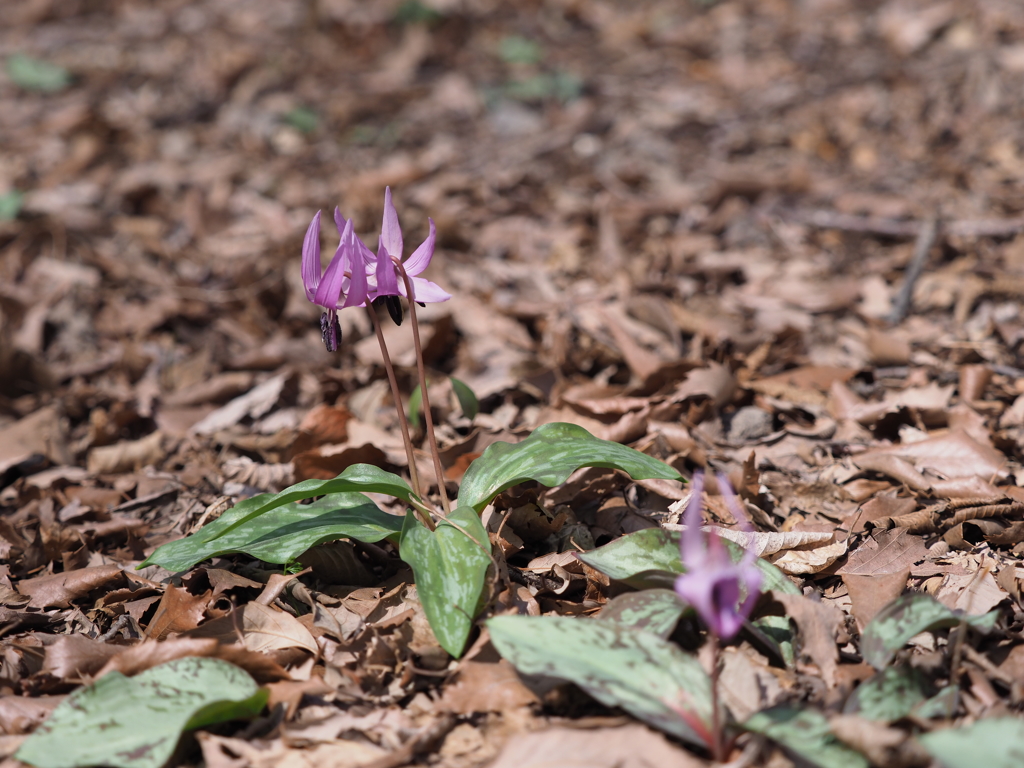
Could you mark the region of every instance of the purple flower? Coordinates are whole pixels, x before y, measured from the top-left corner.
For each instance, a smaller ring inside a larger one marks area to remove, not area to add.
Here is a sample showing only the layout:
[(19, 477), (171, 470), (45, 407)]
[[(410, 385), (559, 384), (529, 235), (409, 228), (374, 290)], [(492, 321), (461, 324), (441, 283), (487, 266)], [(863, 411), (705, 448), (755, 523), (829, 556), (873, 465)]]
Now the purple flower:
[(368, 289), (366, 271), (368, 258), (373, 259), (372, 253), (354, 233), (352, 220), (344, 220), (336, 207), (334, 217), (340, 237), (339, 245), (327, 268), (321, 273), (319, 234), (321, 213), (315, 215), (305, 234), (302, 252), (302, 278), (307, 299), (327, 310), (321, 315), (321, 329), (324, 342), (329, 352), (337, 351), (341, 341), (341, 331), (337, 316), (337, 309), (365, 304), (368, 297)]
[(407, 296), (406, 287), (397, 269), (395, 261), (401, 261), (404, 246), (403, 237), (389, 187), (385, 191), (384, 215), (378, 249), (375, 276), (376, 284), (370, 291), (371, 298), (400, 295), (420, 303), (446, 302), (452, 296), (432, 282), (417, 276), (428, 267), (433, 256), (436, 240), (436, 228), (433, 220), (429, 219), (429, 233), (427, 238), (402, 264), (413, 287), (414, 297)]
[[(755, 564), (756, 554), (748, 548), (739, 563), (735, 563), (717, 533), (712, 532), (706, 536), (702, 530), (702, 496), (704, 481), (702, 473), (697, 473), (693, 480), (691, 497), (684, 516), (685, 527), (681, 536), (681, 558), (687, 572), (676, 579), (675, 591), (694, 607), (705, 623), (719, 638), (728, 640), (738, 632), (757, 600), (762, 581), (762, 574)], [(724, 475), (719, 475), (719, 485), (729, 509), (745, 530), (752, 530), (737, 498)]]

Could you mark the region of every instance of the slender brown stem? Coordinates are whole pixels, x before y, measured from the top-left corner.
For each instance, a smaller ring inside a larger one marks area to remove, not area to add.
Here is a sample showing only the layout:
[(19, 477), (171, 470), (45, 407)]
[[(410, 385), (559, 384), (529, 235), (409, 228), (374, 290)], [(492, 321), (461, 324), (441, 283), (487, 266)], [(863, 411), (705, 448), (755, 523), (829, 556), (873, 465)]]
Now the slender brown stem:
[(724, 746), (721, 718), (719, 694), (720, 648), (719, 640), (714, 631), (708, 631), (708, 637), (711, 644), (712, 656), (711, 689), (712, 714), (713, 756), (715, 761), (721, 763), (725, 761)]
[(410, 314), (422, 402), (422, 411), (425, 419), (426, 431), (439, 491), (445, 515), (449, 514), (451, 510), (444, 479), (433, 423), (421, 343), (420, 339), (413, 284), (400, 260), (392, 258), (405, 284), (409, 303)]
[[(407, 457), (411, 482), (415, 494), (421, 499), (427, 499), (422, 489), (418, 473), (410, 431), (395, 373), (379, 321), (371, 304), (367, 302), (366, 307), (375, 331), (380, 346), (385, 367), (388, 376), (397, 413)], [(430, 530), (434, 530), (435, 526), (429, 516), (413, 505), (420, 518)]]

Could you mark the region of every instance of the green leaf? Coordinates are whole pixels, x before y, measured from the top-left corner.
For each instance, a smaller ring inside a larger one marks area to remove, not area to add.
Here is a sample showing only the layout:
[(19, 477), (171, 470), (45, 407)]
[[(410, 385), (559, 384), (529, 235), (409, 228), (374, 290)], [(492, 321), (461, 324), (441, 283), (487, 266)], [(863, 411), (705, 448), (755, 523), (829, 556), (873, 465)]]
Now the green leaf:
[(466, 507), (458, 507), (446, 518), (439, 522), (435, 531), (430, 531), (411, 513), (407, 515), (400, 539), (400, 557), (413, 568), (418, 595), (430, 625), (441, 646), (455, 658), (461, 655), (479, 609), (488, 567), (492, 562), (488, 535), (475, 511)]
[[(391, 495), (410, 503), (416, 498), (410, 487), (398, 476), (368, 464), (357, 464), (347, 468), (344, 472), (335, 478), (327, 480), (307, 480), (294, 485), (276, 494), (262, 494), (242, 501), (221, 517), (218, 521), (228, 518), (224, 524), (206, 526), (186, 541), (196, 540), (209, 543), (214, 539), (224, 537), (258, 517), (290, 503), (325, 495), (349, 492), (373, 492)], [(167, 545), (163, 545), (137, 567), (141, 568), (157, 562), (157, 556)], [(242, 539), (249, 539), (248, 535), (243, 534)], [(198, 543), (191, 545), (198, 547)]]
[(16, 755), (17, 759), (40, 768), (73, 768), (102, 765), (118, 768), (161, 768), (170, 757), (182, 731), (234, 719), (254, 717), (264, 708), (267, 696), (246, 672), (225, 661), (209, 658), (183, 658), (154, 667), (130, 679), (119, 672), (109, 673), (90, 686), (76, 690), (55, 709), (46, 722), (24, 741)]
[(16, 190), (13, 190), (0, 196), (0, 221), (7, 221), (16, 219), (21, 210), (24, 199), (24, 195)]
[[(586, 564), (613, 578), (638, 588), (657, 587), (671, 587), (676, 576), (684, 572), (680, 556), (680, 533), (666, 531), (660, 528), (650, 528), (623, 536), (597, 549), (576, 555)], [(764, 576), (762, 588), (765, 592), (773, 589), (792, 594), (801, 594), (799, 590), (782, 571), (770, 563), (759, 558), (754, 561)], [(744, 555), (744, 549), (734, 542), (722, 539), (733, 560), (738, 563)]]
[(922, 632), (957, 626), (962, 620), (983, 633), (990, 631), (998, 617), (997, 610), (981, 616), (967, 616), (949, 609), (929, 595), (922, 593), (909, 593), (898, 598), (884, 607), (872, 620), (862, 633), (860, 650), (864, 659), (878, 670), (887, 666), (897, 652), (914, 636)]
[(540, 45), (535, 41), (516, 35), (511, 35), (502, 38), (499, 42), (499, 57), (507, 63), (526, 64), (536, 64), (542, 59), (542, 51)]
[(305, 106), (300, 106), (291, 110), (284, 115), (284, 121), (304, 134), (310, 134), (314, 132), (318, 126), (319, 122), (319, 118), (316, 112), (310, 108)]
[(767, 652), (771, 651), (778, 655), (779, 659), (787, 666), (792, 666), (796, 660), (796, 652), (794, 646), (795, 635), (791, 621), (788, 616), (772, 615), (765, 615), (752, 620), (749, 628), (755, 642), (765, 643), (768, 647), (760, 650)]
[(839, 742), (832, 733), (827, 718), (816, 710), (800, 710), (786, 706), (779, 706), (756, 713), (743, 724), (747, 730), (767, 736), (788, 751), (821, 768), (868, 768), (868, 761), (864, 756)]
[(64, 68), (23, 54), (14, 54), (7, 59), (6, 67), (8, 76), (19, 87), (25, 90), (44, 92), (54, 92), (64, 89), (70, 82), (70, 75)]
[(667, 639), (672, 633), (679, 619), (689, 606), (672, 590), (664, 589), (649, 589), (644, 591), (622, 594), (609, 601), (599, 614), (596, 620), (614, 622), (623, 627), (643, 630)]
[(1021, 719), (1005, 717), (981, 720), (967, 727), (935, 731), (919, 736), (918, 740), (937, 761), (947, 768), (976, 768), (981, 765), (987, 768), (1018, 768), (1024, 764), (1024, 723)]
[(844, 709), (845, 713), (852, 714), (856, 713), (867, 719), (885, 722), (892, 722), (908, 715), (926, 698), (925, 690), (927, 682), (923, 674), (918, 670), (909, 667), (897, 666), (884, 669), (860, 685), (847, 700)]
[(248, 514), (241, 503), (192, 536), (162, 545), (141, 565), (156, 564), (175, 572), (187, 570), (197, 563), (212, 557), (235, 553), (244, 553), (269, 563), (288, 564), (313, 546), (342, 538), (352, 538), (367, 542), (375, 542), (400, 532), (404, 518), (383, 512), (365, 496), (357, 493), (338, 493), (329, 495), (309, 505), (295, 502), (273, 509), (239, 526), (234, 526), (237, 519)]
[(453, 390), (459, 403), (463, 416), (471, 420), (474, 419), (479, 412), (479, 402), (475, 394), (469, 386), (460, 380), (454, 377), (449, 377), (450, 382)]
[(408, 420), (415, 425), (420, 423), (420, 412), (422, 408), (422, 392), (421, 388), (418, 384), (410, 395), (408, 406)]
[(935, 695), (919, 704), (914, 708), (913, 713), (917, 718), (924, 720), (937, 718), (950, 719), (956, 710), (959, 699), (959, 684), (946, 685)]
[(696, 745), (706, 746), (712, 709), (710, 681), (697, 660), (676, 646), (651, 633), (623, 627), (615, 622), (563, 617), (498, 616), (486, 622), (492, 642), (501, 655), (512, 663), (523, 674), (539, 674), (571, 681), (606, 706), (619, 706), (649, 724)]
[(479, 512), (500, 492), (525, 481), (532, 480), (549, 487), (562, 484), (576, 469), (583, 467), (600, 467), (620, 469), (635, 479), (681, 479), (680, 474), (664, 463), (631, 448), (595, 437), (581, 427), (565, 423), (550, 423), (537, 428), (529, 437), (517, 444), (498, 442), (491, 445), (473, 462), (463, 478), (459, 496), (459, 506), (471, 506)]

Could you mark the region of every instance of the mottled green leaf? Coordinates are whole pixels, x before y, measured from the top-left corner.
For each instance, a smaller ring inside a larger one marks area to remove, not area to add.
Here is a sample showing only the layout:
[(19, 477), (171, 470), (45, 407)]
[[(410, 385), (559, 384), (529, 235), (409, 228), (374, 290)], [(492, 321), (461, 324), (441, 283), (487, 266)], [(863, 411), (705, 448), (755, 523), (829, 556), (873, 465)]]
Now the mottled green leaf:
[(605, 705), (621, 707), (647, 723), (694, 744), (705, 746), (712, 710), (710, 681), (697, 660), (673, 644), (651, 633), (623, 627), (615, 622), (563, 617), (498, 616), (487, 621), (491, 641), (500, 653), (524, 674), (549, 676), (572, 682)]
[(919, 736), (918, 739), (929, 753), (946, 768), (1020, 768), (1024, 763), (1024, 719), (1004, 717), (981, 720), (967, 727), (935, 731)]
[(671, 635), (679, 619), (688, 606), (674, 591), (666, 589), (650, 589), (642, 591), (622, 594), (609, 601), (597, 617), (599, 621), (610, 621), (628, 628), (640, 629), (667, 639)]
[(759, 642), (767, 647), (760, 649), (767, 654), (775, 653), (780, 661), (788, 666), (792, 666), (796, 660), (796, 652), (794, 646), (795, 635), (791, 621), (788, 616), (774, 615), (765, 615), (750, 621), (749, 629), (755, 642)]
[(65, 69), (57, 65), (22, 54), (14, 54), (8, 58), (6, 69), (11, 81), (24, 90), (44, 92), (54, 92), (64, 89), (70, 82), (70, 75)]
[(848, 714), (858, 714), (867, 719), (885, 722), (892, 722), (908, 715), (926, 698), (927, 681), (921, 671), (908, 667), (897, 666), (884, 669), (860, 685), (847, 700), (843, 711)]
[(186, 570), (199, 562), (217, 556), (235, 553), (244, 553), (269, 563), (282, 564), (291, 562), (313, 546), (342, 538), (352, 538), (366, 542), (375, 542), (400, 532), (404, 518), (384, 512), (365, 496), (358, 493), (338, 493), (328, 495), (310, 504), (294, 502), (273, 509), (239, 526), (234, 525), (237, 519), (247, 514), (244, 502), (229, 510), (194, 535), (162, 545), (140, 565), (156, 564), (175, 572)]
[(40, 768), (73, 768), (102, 765), (118, 768), (160, 768), (170, 757), (183, 731), (233, 719), (253, 717), (263, 709), (267, 696), (245, 671), (222, 660), (209, 658), (183, 658), (160, 665), (129, 679), (119, 672), (109, 673), (91, 685), (73, 692), (23, 744), (16, 755), (17, 759)]
[(914, 636), (922, 632), (957, 626), (962, 620), (982, 632), (990, 631), (998, 617), (998, 610), (981, 616), (967, 616), (950, 609), (929, 595), (922, 593), (909, 593), (898, 598), (883, 608), (872, 620), (863, 632), (861, 640), (861, 653), (864, 659), (878, 670), (887, 666), (897, 652)]
[[(583, 562), (612, 578), (638, 588), (657, 587), (671, 587), (675, 576), (684, 572), (680, 556), (679, 533), (657, 528), (650, 528), (623, 536), (597, 549), (577, 555)], [(776, 566), (758, 558), (755, 562), (764, 576), (762, 588), (765, 592), (773, 589), (793, 594), (801, 594), (796, 586)], [(745, 550), (733, 541), (721, 539), (735, 562), (740, 562)]]
[(533, 480), (548, 487), (560, 485), (577, 469), (584, 467), (599, 467), (620, 469), (635, 479), (681, 479), (680, 474), (664, 463), (626, 446), (597, 438), (579, 426), (565, 423), (550, 423), (537, 428), (528, 438), (517, 444), (498, 442), (490, 445), (465, 473), (459, 495), (459, 506), (473, 507), (479, 512), (500, 492), (525, 481)]
[(788, 751), (808, 762), (821, 768), (868, 768), (868, 762), (864, 756), (838, 741), (832, 733), (826, 716), (815, 710), (779, 706), (753, 714), (743, 725), (747, 730), (767, 736)]
[(957, 708), (959, 697), (959, 685), (954, 684), (945, 686), (935, 695), (918, 704), (914, 709), (912, 714), (919, 719), (925, 720), (938, 718), (943, 719), (950, 719)]
[(431, 533), (411, 512), (406, 518), (400, 541), (400, 557), (413, 568), (418, 595), (430, 625), (442, 647), (456, 658), (461, 655), (478, 611), (488, 567), (491, 563), (488, 535), (475, 511), (466, 507), (459, 507), (437, 525), (437, 529)]

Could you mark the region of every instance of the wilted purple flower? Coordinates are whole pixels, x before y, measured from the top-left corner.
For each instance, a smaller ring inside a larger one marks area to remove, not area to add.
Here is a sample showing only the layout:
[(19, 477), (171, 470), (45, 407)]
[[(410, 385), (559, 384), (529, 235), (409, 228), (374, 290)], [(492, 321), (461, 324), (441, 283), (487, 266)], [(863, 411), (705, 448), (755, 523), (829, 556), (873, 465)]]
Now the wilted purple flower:
[(384, 215), (378, 249), (375, 274), (376, 284), (370, 291), (371, 298), (400, 295), (420, 303), (431, 303), (447, 301), (452, 296), (432, 282), (417, 276), (428, 267), (433, 256), (436, 240), (436, 228), (432, 219), (428, 219), (429, 233), (426, 239), (402, 264), (413, 286), (414, 296), (407, 296), (406, 287), (393, 260), (401, 260), (404, 246), (403, 237), (389, 187), (385, 191)]
[(344, 219), (336, 207), (334, 216), (340, 239), (336, 252), (326, 269), (321, 273), (319, 234), (321, 214), (318, 210), (306, 232), (302, 252), (302, 278), (307, 299), (327, 310), (321, 317), (321, 329), (324, 342), (329, 352), (337, 351), (341, 341), (341, 331), (337, 316), (337, 309), (364, 304), (369, 296), (366, 273), (367, 257), (373, 258), (372, 253), (354, 233), (352, 221)]
[[(701, 530), (702, 522), (701, 510), (704, 480), (702, 473), (696, 473), (692, 485), (692, 494), (686, 509), (684, 519), (685, 528), (681, 536), (681, 558), (687, 572), (676, 579), (675, 591), (693, 606), (708, 627), (721, 639), (730, 639), (739, 631), (757, 600), (762, 581), (762, 574), (755, 564), (756, 554), (748, 548), (739, 563), (735, 563), (717, 533), (713, 532), (707, 535)], [(719, 474), (719, 485), (729, 509), (746, 531), (751, 528), (736, 496), (725, 477)], [(746, 595), (741, 603), (741, 596), (745, 591)]]

